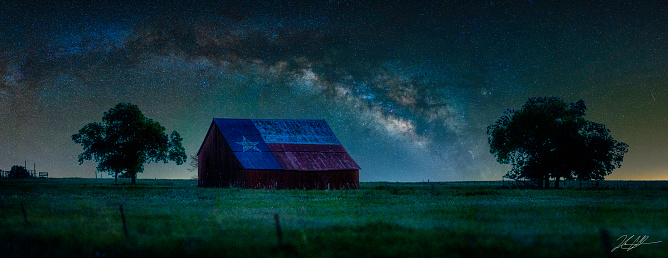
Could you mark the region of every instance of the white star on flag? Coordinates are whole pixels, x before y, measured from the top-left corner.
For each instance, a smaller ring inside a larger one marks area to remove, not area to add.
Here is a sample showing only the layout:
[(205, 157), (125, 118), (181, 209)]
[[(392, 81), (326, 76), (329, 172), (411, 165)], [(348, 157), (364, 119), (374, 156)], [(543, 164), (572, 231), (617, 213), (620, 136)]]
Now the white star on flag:
[(235, 142), (243, 147), (243, 152), (245, 152), (250, 149), (259, 151), (260, 152), (262, 151), (256, 147), (258, 146), (255, 146), (260, 143), (258, 142), (252, 142), (248, 140), (245, 136), (241, 136), (243, 137), (241, 142)]

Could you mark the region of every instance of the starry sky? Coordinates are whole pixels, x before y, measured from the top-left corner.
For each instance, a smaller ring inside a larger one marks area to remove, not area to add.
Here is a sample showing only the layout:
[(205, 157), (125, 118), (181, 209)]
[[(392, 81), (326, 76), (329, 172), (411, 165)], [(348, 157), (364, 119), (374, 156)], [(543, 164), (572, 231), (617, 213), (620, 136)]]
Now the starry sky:
[[(405, 181), (500, 180), (511, 166), (498, 164), (490, 152), (485, 128), (496, 121), (506, 109), (518, 109), (529, 97), (556, 96), (572, 103), (583, 98), (588, 108), (586, 119), (607, 125), (615, 139), (630, 145), (621, 168), (615, 170), (607, 179), (668, 180), (668, 4), (664, 1), (447, 1), (203, 1), (198, 4), (166, 1), (34, 1), (10, 0), (0, 4), (0, 169), (9, 170), (13, 164), (35, 163), (38, 171), (48, 171), (50, 177), (95, 177), (96, 162), (88, 161), (79, 166), (77, 156), (83, 150), (70, 137), (88, 122), (101, 122), (102, 114), (120, 101), (137, 104), (146, 116), (181, 134), (188, 155), (196, 154), (213, 118), (325, 119), (360, 167), (360, 181)], [(190, 178), (197, 173), (171, 163), (148, 164), (138, 178)]]

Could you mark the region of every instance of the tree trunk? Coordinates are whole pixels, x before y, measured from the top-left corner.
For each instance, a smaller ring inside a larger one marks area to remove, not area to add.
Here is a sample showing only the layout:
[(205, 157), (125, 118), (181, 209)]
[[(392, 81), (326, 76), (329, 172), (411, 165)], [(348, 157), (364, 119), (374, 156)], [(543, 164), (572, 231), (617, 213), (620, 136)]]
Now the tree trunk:
[(117, 183), (118, 177), (118, 172), (113, 173), (115, 174), (115, 183)]
[(545, 175), (544, 178), (544, 189), (548, 189), (550, 188), (549, 185), (549, 175)]
[(560, 180), (560, 176), (557, 176), (555, 182), (555, 189), (559, 189)]
[(136, 184), (136, 181), (137, 173), (135, 172), (131, 174), (131, 180), (132, 178), (131, 182), (132, 184)]

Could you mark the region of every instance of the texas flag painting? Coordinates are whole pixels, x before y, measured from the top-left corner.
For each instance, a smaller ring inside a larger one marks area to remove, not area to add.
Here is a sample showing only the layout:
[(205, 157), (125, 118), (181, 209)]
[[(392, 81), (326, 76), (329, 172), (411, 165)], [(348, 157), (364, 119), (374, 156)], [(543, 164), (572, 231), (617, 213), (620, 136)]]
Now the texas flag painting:
[[(200, 166), (200, 177), (220, 179), (223, 185), (229, 182), (241, 182), (246, 185), (250, 179), (261, 181), (263, 185), (268, 180), (291, 183), (295, 180), (299, 181), (294, 185), (301, 186), (305, 185), (302, 181), (317, 175), (318, 179), (322, 183), (312, 183), (322, 189), (324, 183), (331, 185), (331, 181), (335, 178), (347, 178), (349, 174), (356, 179), (349, 184), (357, 184), (359, 167), (346, 151), (326, 122), (322, 120), (290, 120), (268, 119), (230, 119), (214, 118), (206, 139), (198, 153), (203, 165)], [(221, 184), (203, 182), (204, 185), (216, 185)], [(285, 178), (289, 176), (296, 177), (292, 179)]]
[(246, 169), (277, 169), (302, 171), (325, 170), (358, 169), (360, 168), (347, 153), (330, 128), (324, 120), (287, 120), (237, 119), (222, 119), (216, 118), (214, 121), (229, 144), (234, 154)]

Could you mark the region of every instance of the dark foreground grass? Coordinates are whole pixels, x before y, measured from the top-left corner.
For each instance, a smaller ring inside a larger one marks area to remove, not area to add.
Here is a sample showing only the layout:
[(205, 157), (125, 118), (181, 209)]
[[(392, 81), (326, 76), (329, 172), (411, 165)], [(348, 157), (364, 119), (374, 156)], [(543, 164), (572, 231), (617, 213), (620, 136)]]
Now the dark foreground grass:
[[(137, 185), (117, 184), (110, 180), (78, 179), (47, 179), (43, 180), (0, 180), (0, 257), (227, 257), (492, 257), (607, 257), (610, 248), (605, 248), (600, 229), (608, 231), (610, 244), (617, 247), (621, 235), (649, 236), (645, 242), (664, 241), (656, 244), (642, 245), (629, 251), (617, 250), (612, 254), (618, 257), (665, 257), (668, 253), (668, 190), (524, 190), (489, 187), (454, 187), (436, 184), (403, 183), (362, 183), (360, 190), (320, 191), (288, 190), (253, 190), (197, 188), (194, 180), (139, 180)], [(273, 214), (279, 215), (284, 245), (278, 244)], [(128, 232), (126, 238), (119, 208), (123, 206)]]

